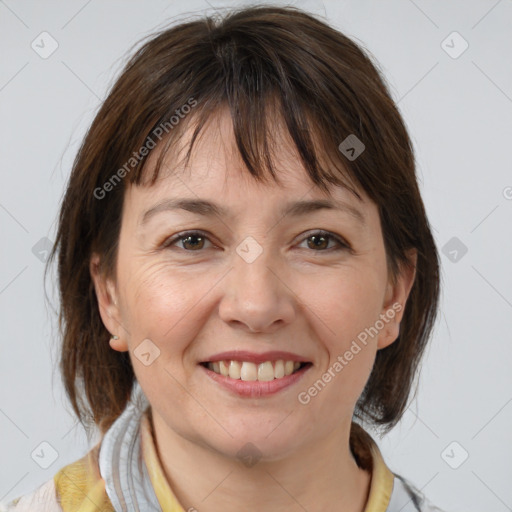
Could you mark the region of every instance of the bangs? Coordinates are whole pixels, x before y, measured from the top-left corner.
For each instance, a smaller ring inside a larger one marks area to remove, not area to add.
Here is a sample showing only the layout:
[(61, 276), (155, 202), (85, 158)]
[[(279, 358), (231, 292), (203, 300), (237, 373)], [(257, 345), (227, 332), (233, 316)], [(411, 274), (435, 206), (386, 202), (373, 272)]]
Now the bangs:
[[(342, 120), (339, 108), (333, 108), (331, 91), (315, 91), (315, 83), (325, 82), (324, 70), (315, 65), (305, 70), (283, 57), (270, 45), (248, 45), (241, 34), (232, 34), (230, 38), (215, 37), (213, 32), (207, 52), (202, 44), (190, 49), (195, 63), (192, 70), (189, 61), (181, 60), (173, 70), (173, 76), (161, 76), (160, 81), (168, 81), (166, 93), (159, 84), (161, 102), (151, 98), (152, 108), (163, 106), (160, 116), (151, 124), (145, 134), (145, 140), (154, 139), (153, 133), (161, 134), (164, 126), (166, 135), (157, 142), (161, 153), (152, 169), (145, 169), (146, 158), (130, 174), (130, 183), (138, 185), (153, 185), (158, 178), (165, 158), (169, 151), (176, 153), (187, 128), (193, 128), (183, 160), (188, 164), (195, 143), (203, 131), (220, 112), (227, 109), (230, 115), (235, 143), (246, 169), (258, 181), (266, 182), (270, 179), (279, 184), (276, 162), (282, 149), (282, 137), (287, 139), (314, 185), (328, 193), (332, 185), (343, 186), (360, 198), (357, 190), (358, 180), (352, 171), (351, 164), (338, 149), (340, 142), (355, 131), (353, 120), (359, 117), (347, 110)], [(297, 58), (305, 51), (296, 49)], [(194, 108), (185, 108), (193, 102)], [(169, 122), (174, 118), (178, 123)]]

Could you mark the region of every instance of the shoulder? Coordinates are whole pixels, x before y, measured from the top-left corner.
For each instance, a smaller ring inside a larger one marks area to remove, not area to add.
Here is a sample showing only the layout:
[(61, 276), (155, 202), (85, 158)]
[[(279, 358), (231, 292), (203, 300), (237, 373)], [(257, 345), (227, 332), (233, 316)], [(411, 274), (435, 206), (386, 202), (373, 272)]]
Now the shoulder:
[(59, 506), (54, 480), (52, 479), (39, 486), (39, 487), (32, 492), (16, 499), (6, 504), (0, 504), (0, 512), (62, 512), (62, 508)]
[(82, 458), (61, 468), (52, 479), (42, 485), (31, 493), (16, 499), (5, 505), (0, 505), (0, 512), (74, 512), (78, 510), (82, 512), (114, 512), (114, 508), (107, 495), (105, 488), (105, 483), (99, 472), (98, 459), (99, 443)]
[(443, 512), (442, 510), (434, 505), (426, 498), (422, 492), (417, 489), (414, 485), (400, 475), (394, 474), (393, 490), (387, 511), (388, 512)]
[(350, 434), (350, 446), (358, 464), (362, 468), (371, 473), (372, 477), (368, 500), (365, 512), (375, 511), (386, 512), (444, 512), (436, 507), (417, 489), (406, 479), (390, 470), (385, 462), (378, 446), (371, 436), (357, 423), (353, 423)]
[(107, 495), (104, 481), (100, 474), (98, 461), (100, 442), (95, 447), (88, 452), (84, 457), (62, 468), (54, 477), (56, 490), (63, 512), (70, 512), (78, 510), (82, 512), (114, 512), (114, 508), (111, 503)]

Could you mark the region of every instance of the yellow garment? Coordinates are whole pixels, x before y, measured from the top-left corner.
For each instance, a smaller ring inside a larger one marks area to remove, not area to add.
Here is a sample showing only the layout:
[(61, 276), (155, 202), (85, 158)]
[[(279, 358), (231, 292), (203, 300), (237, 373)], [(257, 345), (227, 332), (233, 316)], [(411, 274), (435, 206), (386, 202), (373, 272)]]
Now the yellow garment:
[[(100, 444), (98, 444), (83, 458), (61, 469), (54, 477), (56, 490), (59, 497), (63, 512), (115, 512), (105, 490), (105, 484), (99, 473), (98, 458)], [(162, 510), (166, 512), (185, 512), (168, 484), (155, 447), (150, 419), (147, 414), (142, 415), (141, 426), (141, 440), (142, 452), (155, 493)], [(367, 434), (365, 438), (366, 447), (370, 452), (372, 471), (370, 490), (365, 512), (385, 512), (389, 503), (393, 488), (394, 475), (386, 466), (377, 446)]]
[(99, 472), (98, 458), (100, 443), (98, 443), (86, 456), (62, 468), (54, 477), (55, 487), (63, 512), (115, 512), (114, 508), (111, 503), (105, 490), (105, 483)]

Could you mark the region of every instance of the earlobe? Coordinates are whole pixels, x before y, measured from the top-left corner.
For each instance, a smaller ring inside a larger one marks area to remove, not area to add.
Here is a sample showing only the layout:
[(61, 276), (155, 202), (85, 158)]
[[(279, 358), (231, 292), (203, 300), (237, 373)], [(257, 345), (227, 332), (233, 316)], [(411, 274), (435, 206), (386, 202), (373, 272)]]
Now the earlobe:
[(125, 339), (121, 340), (118, 335), (112, 335), (109, 342), (110, 346), (113, 350), (121, 352), (125, 352), (129, 350), (128, 349)]
[(112, 349), (123, 352), (128, 350), (125, 332), (120, 321), (120, 312), (118, 304), (116, 288), (113, 282), (102, 273), (100, 265), (100, 257), (95, 253), (91, 258), (89, 267), (91, 276), (93, 282), (98, 303), (100, 316), (105, 327), (111, 334), (110, 345)]
[(397, 339), (400, 332), (400, 326), (404, 313), (406, 304), (415, 279), (416, 272), (417, 254), (416, 249), (410, 249), (407, 255), (407, 263), (403, 263), (395, 280), (389, 282), (381, 318), (384, 316), (385, 325), (380, 334), (377, 345), (379, 349), (387, 347)]

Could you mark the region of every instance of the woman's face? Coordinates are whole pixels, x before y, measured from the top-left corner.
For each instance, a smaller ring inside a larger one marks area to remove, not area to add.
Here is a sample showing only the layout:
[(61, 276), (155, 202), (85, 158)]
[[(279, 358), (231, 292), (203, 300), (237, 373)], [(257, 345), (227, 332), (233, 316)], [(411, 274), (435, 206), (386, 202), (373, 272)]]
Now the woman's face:
[[(391, 285), (377, 207), (361, 191), (362, 201), (345, 188), (334, 188), (328, 197), (310, 182), (296, 154), (283, 142), (277, 163), (283, 185), (259, 184), (245, 171), (234, 146), (229, 117), (224, 112), (199, 138), (186, 171), (168, 157), (160, 178), (153, 187), (128, 187), (125, 195), (115, 281), (103, 282), (91, 265), (104, 323), (110, 332), (120, 337), (112, 346), (115, 350), (129, 350), (137, 379), (152, 405), (154, 422), (163, 430), (233, 458), (248, 441), (268, 459), (285, 457), (350, 426), (353, 410), (371, 371), (376, 352), (396, 339), (401, 312), (414, 277), (410, 271)], [(150, 156), (149, 166), (156, 162), (156, 154)], [(324, 201), (328, 208), (312, 201)]]

